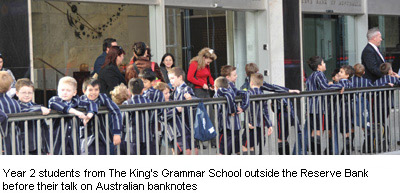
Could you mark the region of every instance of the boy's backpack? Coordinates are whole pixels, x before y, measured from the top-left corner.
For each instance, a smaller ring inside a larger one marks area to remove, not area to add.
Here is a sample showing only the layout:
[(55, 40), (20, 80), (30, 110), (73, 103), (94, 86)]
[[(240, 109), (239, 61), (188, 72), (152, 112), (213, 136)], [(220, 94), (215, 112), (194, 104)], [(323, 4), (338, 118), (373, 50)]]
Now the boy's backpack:
[(207, 111), (203, 103), (204, 102), (200, 102), (197, 107), (195, 120), (194, 127), (195, 135), (194, 133), (194, 138), (201, 141), (207, 141), (212, 139), (216, 137), (216, 131), (212, 123), (212, 122), (207, 113)]

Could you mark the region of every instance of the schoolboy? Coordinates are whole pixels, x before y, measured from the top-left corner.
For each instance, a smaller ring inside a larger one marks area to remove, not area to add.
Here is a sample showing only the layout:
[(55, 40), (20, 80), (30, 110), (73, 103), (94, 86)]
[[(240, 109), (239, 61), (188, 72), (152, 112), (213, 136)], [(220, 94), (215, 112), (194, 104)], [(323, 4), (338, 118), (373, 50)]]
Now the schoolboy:
[[(285, 128), (284, 127), (284, 131), (288, 131), (289, 131), (290, 126), (298, 125), (298, 132), (300, 132), (300, 125), (298, 121), (296, 124), (295, 118), (296, 115), (293, 113), (295, 112), (292, 104), (288, 99), (284, 98), (281, 100), (277, 100), (277, 109), (276, 107), (277, 112), (274, 112), (277, 114), (278, 120), (277, 124), (278, 128), (282, 128), (282, 122), (287, 123), (289, 123), (289, 117), (291, 120), (291, 125), (287, 124), (283, 124)], [(294, 90), (284, 87), (278, 85), (270, 84), (264, 81), (263, 80), (263, 85), (260, 87), (261, 91), (265, 91), (279, 93), (300, 93), (300, 91), (298, 90)], [(246, 64), (245, 70), (246, 70), (247, 77), (245, 81), (245, 83), (242, 87), (246, 86), (247, 82), (249, 82), (252, 74), (257, 73), (259, 69), (255, 63), (248, 63), (250, 64)], [(280, 102), (282, 101), (284, 107), (282, 111)], [(289, 154), (289, 148), (286, 148), (286, 152), (285, 153)], [(290, 114), (289, 116), (289, 114), (287, 106), (291, 109)], [(285, 136), (289, 134), (286, 132)], [(251, 88), (247, 88), (247, 90), (249, 89)], [(288, 144), (285, 145), (288, 146)]]
[[(258, 146), (261, 141), (261, 137), (264, 136), (264, 123), (268, 130), (268, 135), (271, 135), (273, 130), (271, 121), (270, 120), (268, 112), (268, 105), (266, 101), (263, 101), (262, 110), (262, 114), (260, 114), (260, 104), (256, 101), (254, 105), (252, 103), (250, 106), (250, 112), (248, 113), (249, 127), (249, 139), (247, 139), (247, 135), (246, 130), (243, 136), (243, 146), (246, 151), (249, 143), (250, 151), (254, 151), (255, 142), (254, 141), (254, 133), (256, 129), (256, 135), (257, 133), (256, 140)], [(263, 75), (259, 73), (253, 73), (250, 78), (250, 85), (251, 89), (249, 91), (249, 95), (259, 95), (264, 93), (260, 88), (263, 84)], [(261, 156), (262, 153), (262, 149), (260, 145), (259, 152)], [(280, 137), (277, 138), (282, 139), (282, 137), (278, 138)], [(282, 140), (279, 142), (282, 143)]]
[[(99, 132), (99, 139), (95, 139), (95, 124), (94, 119), (90, 121), (87, 125), (87, 133), (88, 137), (86, 142), (84, 136), (84, 130), (81, 130), (81, 137), (82, 141), (81, 146), (81, 153), (85, 154), (86, 145), (88, 148), (88, 155), (96, 155), (96, 146), (95, 140), (99, 140), (99, 155), (107, 155), (107, 135), (109, 135), (109, 139), (113, 139), (113, 145), (120, 145), (121, 141), (122, 116), (119, 107), (104, 93), (100, 93), (100, 83), (97, 79), (89, 78), (83, 82), (82, 89), (84, 94), (79, 98), (83, 101), (92, 101), (97, 104), (98, 107), (106, 107), (111, 112), (108, 114), (102, 114), (98, 116), (98, 120)], [(106, 125), (106, 116), (110, 116), (112, 121), (109, 130), (107, 130)]]
[[(380, 70), (383, 76), (375, 81), (375, 86), (382, 86), (389, 85), (391, 86), (396, 85), (400, 85), (400, 79), (399, 81), (400, 76), (396, 73), (393, 72), (391, 63), (384, 63), (380, 65)], [(387, 119), (383, 116), (389, 116), (390, 110), (390, 109), (394, 107), (394, 106), (393, 102), (392, 102), (391, 106), (389, 106), (389, 102), (386, 103), (386, 113), (384, 110), (385, 106), (384, 99), (380, 100), (379, 101), (378, 97), (376, 102), (378, 107), (378, 111), (376, 114), (377, 120), (375, 121), (381, 123), (385, 126), (387, 126), (386, 123)], [(393, 98), (393, 94), (388, 94), (388, 95), (385, 101), (389, 101), (388, 97), (391, 96), (391, 101), (393, 101), (394, 101)], [(382, 120), (381, 122), (380, 115), (382, 115)]]
[[(151, 127), (152, 123), (151, 125), (148, 121), (146, 117), (146, 112), (148, 117), (152, 117), (153, 111), (146, 111), (142, 110), (137, 112), (129, 112), (129, 121), (130, 125), (125, 125), (127, 133), (126, 138), (125, 136), (125, 141), (129, 142), (130, 152), (131, 155), (147, 155), (148, 151), (152, 156), (156, 154), (154, 135), (150, 131), (155, 129)], [(132, 96), (129, 100), (123, 102), (123, 105), (142, 104), (148, 103), (152, 103), (152, 101), (146, 97), (142, 96), (144, 88), (144, 85), (142, 79), (136, 79), (132, 78), (128, 84), (129, 91), (131, 92)], [(137, 136), (140, 139), (137, 142)], [(147, 144), (148, 141), (149, 147)], [(145, 130), (150, 129), (147, 131)], [(135, 116), (138, 115), (138, 117)]]
[[(218, 114), (218, 123), (221, 133), (219, 140), (220, 147), (219, 145), (220, 154), (224, 154), (229, 155), (233, 153), (239, 153), (240, 149), (239, 137), (241, 128), (238, 114), (239, 114), (241, 109), (236, 105), (235, 100), (235, 94), (233, 90), (229, 86), (229, 81), (224, 77), (218, 77), (215, 81), (215, 86), (216, 92), (214, 98), (224, 97), (227, 99), (227, 103), (225, 106), (225, 114), (222, 104), (218, 104), (217, 110)], [(225, 152), (225, 145), (227, 147), (227, 152)], [(225, 143), (225, 137), (227, 142), (226, 145)], [(224, 121), (223, 116), (225, 119), (225, 124)]]
[(8, 118), (7, 114), (5, 114), (3, 110), (0, 109), (0, 132), (1, 136), (0, 137), (3, 137), (5, 133), (5, 129), (7, 128), (7, 124)]
[[(174, 120), (174, 108), (168, 108), (165, 115), (164, 113), (162, 117), (161, 116), (160, 122), (166, 135), (167, 135), (172, 152), (177, 154), (181, 154), (183, 153), (182, 149), (183, 149), (182, 128), (182, 122), (181, 117), (177, 114), (179, 113), (175, 113), (175, 123)], [(162, 82), (158, 82), (154, 89), (160, 90), (163, 94), (166, 102), (170, 101), (170, 88), (168, 84)], [(186, 154), (190, 154), (191, 153), (190, 149), (186, 149)], [(186, 130), (190, 130), (187, 126), (185, 123), (185, 126)], [(167, 119), (167, 125), (165, 125), (165, 119)], [(177, 151), (175, 151), (175, 143), (176, 145)], [(176, 127), (176, 135), (175, 132), (174, 127)], [(177, 140), (175, 141), (175, 135)]]
[(153, 102), (163, 102), (165, 101), (164, 96), (162, 92), (156, 89), (154, 89), (152, 85), (155, 83), (156, 79), (156, 73), (150, 68), (146, 68), (148, 69), (144, 69), (139, 75), (139, 76), (143, 82), (144, 86), (144, 89), (143, 96), (148, 98), (149, 99)]
[[(9, 73), (5, 71), (0, 71), (0, 110), (7, 114), (20, 113), (21, 109), (19, 103), (15, 100), (11, 98), (6, 94), (11, 88), (12, 82), (13, 84), (13, 79)], [(4, 140), (3, 143), (5, 145), (4, 150), (4, 154), (8, 155), (12, 155), (12, 139), (11, 128), (5, 127), (7, 128), (3, 128), (3, 135), (2, 135)], [(18, 126), (17, 126), (15, 130), (15, 138), (16, 152), (15, 152), (17, 155), (22, 154), (22, 145), (20, 140), (20, 130)], [(17, 122), (16, 125), (18, 125)], [(7, 125), (10, 126), (10, 124)]]
[(393, 72), (391, 63), (384, 63), (380, 65), (380, 70), (383, 76), (377, 80), (375, 82), (375, 86), (380, 86), (391, 85), (391, 86), (395, 85), (399, 85), (400, 83), (399, 79), (400, 77), (398, 74)]
[(363, 64), (359, 63), (358, 63), (354, 65), (354, 75), (350, 80), (351, 83), (353, 88), (358, 88), (369, 87), (373, 86), (372, 81), (368, 79), (363, 77), (365, 73), (365, 68)]
[[(66, 114), (72, 114), (78, 117), (82, 120), (85, 125), (93, 116), (98, 110), (97, 104), (92, 101), (83, 101), (76, 95), (77, 91), (77, 82), (73, 77), (65, 76), (59, 80), (57, 91), (58, 96), (52, 97), (49, 101), (49, 108)], [(53, 119), (53, 129), (54, 155), (60, 155), (65, 153), (67, 155), (78, 154), (80, 153), (79, 132), (80, 121), (74, 121), (72, 117), (64, 117), (64, 125), (62, 125), (61, 119)], [(62, 144), (62, 136), (61, 132), (65, 132), (65, 149), (63, 149)], [(80, 111), (76, 110), (76, 108), (84, 108), (88, 111), (87, 115)], [(49, 132), (48, 139), (52, 138), (51, 137)]]
[(248, 107), (250, 102), (249, 101), (249, 93), (245, 91), (239, 90), (236, 88), (235, 84), (237, 77), (236, 67), (228, 65), (226, 65), (221, 67), (221, 76), (225, 77), (228, 81), (229, 87), (234, 91), (235, 95), (235, 97), (238, 96), (242, 96), (245, 98), (239, 108), (241, 113), (242, 112), (245, 111)]
[[(175, 89), (174, 93), (173, 94), (173, 99), (174, 101), (178, 101), (189, 100), (195, 97), (195, 95), (191, 87), (190, 87), (184, 82), (185, 78), (185, 73), (182, 69), (178, 67), (174, 67), (168, 74), (168, 76), (170, 80), (170, 82)], [(191, 131), (189, 127), (190, 125), (190, 108), (185, 106), (184, 111), (185, 115), (184, 117), (180, 116), (185, 119), (185, 126), (186, 124), (185, 130), (182, 130), (182, 140), (181, 144), (183, 145), (182, 149), (185, 149), (186, 153), (190, 154), (192, 149), (191, 144), (192, 141), (191, 136)], [(183, 107), (176, 107), (176, 109), (180, 112), (182, 112)], [(196, 153), (197, 155), (197, 149), (195, 149)], [(179, 139), (177, 143), (180, 143)]]
[(240, 91), (241, 90), (247, 91), (250, 90), (250, 76), (255, 73), (258, 73), (259, 69), (257, 65), (254, 63), (249, 63), (245, 65), (245, 68), (246, 76), (244, 84), (240, 87)]
[[(112, 100), (112, 101), (118, 105), (122, 105), (123, 102), (131, 98), (131, 94), (129, 90), (125, 84), (123, 83), (121, 83), (121, 84), (115, 87), (114, 88), (110, 93)], [(120, 148), (120, 155), (127, 155), (127, 145), (125, 139), (124, 141), (126, 134), (126, 128), (124, 125), (124, 123), (122, 123), (122, 127), (121, 142), (119, 146)], [(118, 151), (117, 146), (114, 147), (114, 152), (116, 152)]]
[[(351, 151), (351, 139), (354, 139), (354, 131), (352, 128), (351, 120), (352, 112), (351, 114), (352, 110), (351, 102), (348, 101), (352, 101), (352, 98), (347, 95), (339, 95), (339, 107), (337, 110), (337, 114), (340, 115), (339, 118), (340, 131), (343, 135), (343, 136), (346, 140), (345, 149), (343, 149), (343, 152), (347, 154)], [(338, 75), (339, 80), (338, 84), (342, 86), (343, 88), (347, 89), (352, 88), (352, 84), (349, 80), (353, 75), (354, 74), (354, 70), (351, 66), (347, 65), (345, 65), (340, 68)], [(343, 106), (342, 104), (344, 104), (344, 108)], [(336, 109), (337, 105), (335, 105)], [(337, 132), (336, 135), (337, 137)]]
[(331, 75), (332, 79), (331, 83), (330, 81), (329, 84), (338, 83), (339, 79), (340, 81), (339, 76), (339, 74), (340, 68), (335, 68), (337, 69), (334, 69)]
[[(33, 82), (26, 78), (22, 78), (17, 81), (15, 86), (16, 88), (16, 94), (18, 98), (18, 101), (21, 107), (21, 112), (40, 112), (44, 115), (48, 115), (50, 113), (50, 109), (34, 103), (32, 101), (34, 94), (34, 87)], [(45, 121), (41, 119), (41, 128), (42, 140), (42, 147), (40, 148), (37, 147), (38, 143), (37, 142), (38, 137), (37, 134), (37, 125), (36, 121), (30, 120), (32, 121), (28, 121), (28, 139), (29, 149), (27, 150), (25, 149), (25, 145), (21, 148), (25, 151), (28, 151), (30, 155), (34, 155), (38, 154), (38, 149), (41, 149), (41, 154), (45, 154), (48, 153), (49, 145), (46, 139), (46, 134), (48, 131), (48, 127)], [(22, 145), (26, 141), (24, 140), (25, 133), (24, 129), (21, 132), (22, 141)], [(20, 128), (24, 128), (23, 125), (20, 125)]]
[(233, 90), (236, 94), (238, 89), (236, 88), (235, 83), (238, 76), (237, 75), (236, 67), (229, 65), (225, 65), (221, 67), (221, 76), (222, 76), (228, 79), (229, 83), (229, 85)]
[[(369, 115), (370, 106), (369, 105), (370, 103), (368, 99), (368, 95), (366, 93), (365, 97), (363, 92), (361, 95), (356, 95), (355, 99), (356, 107), (355, 109), (356, 113), (355, 126), (360, 126), (361, 124), (361, 129), (365, 131), (365, 128), (367, 128), (367, 141), (370, 141), (369, 134), (370, 136), (370, 129), (369, 131), (371, 121)], [(354, 67), (355, 74), (350, 80), (351, 83), (353, 88), (358, 88), (369, 87), (373, 86), (372, 81), (362, 76), (365, 74), (365, 68), (363, 64), (359, 63), (357, 63)], [(360, 113), (360, 108), (361, 110), (362, 113)], [(365, 150), (365, 148), (362, 149)], [(371, 143), (366, 143), (369, 144)]]
[[(328, 80), (324, 74), (324, 71), (326, 71), (326, 65), (322, 58), (318, 56), (314, 56), (309, 59), (307, 63), (313, 72), (306, 80), (306, 91), (313, 91), (331, 89), (342, 89), (343, 93), (343, 86), (338, 84), (328, 84)], [(319, 101), (318, 97), (309, 97), (309, 104), (308, 108), (309, 116), (310, 117), (309, 122), (311, 134), (312, 138), (317, 135), (317, 139), (312, 139), (313, 144), (315, 142), (320, 145), (321, 130), (324, 130), (324, 124), (321, 129), (320, 124), (320, 116), (323, 117), (325, 112), (324, 105), (321, 106), (322, 111), (322, 115), (319, 114)], [(307, 139), (308, 131), (309, 130), (305, 129), (305, 139)], [(324, 104), (324, 99), (322, 96), (321, 100), (321, 104)], [(307, 145), (308, 139), (305, 142), (305, 146), (307, 149), (308, 143)], [(319, 154), (320, 150), (315, 150), (313, 151)], [(318, 149), (321, 146), (317, 145)], [(310, 146), (313, 148), (314, 144)], [(313, 125), (315, 121), (316, 125)]]

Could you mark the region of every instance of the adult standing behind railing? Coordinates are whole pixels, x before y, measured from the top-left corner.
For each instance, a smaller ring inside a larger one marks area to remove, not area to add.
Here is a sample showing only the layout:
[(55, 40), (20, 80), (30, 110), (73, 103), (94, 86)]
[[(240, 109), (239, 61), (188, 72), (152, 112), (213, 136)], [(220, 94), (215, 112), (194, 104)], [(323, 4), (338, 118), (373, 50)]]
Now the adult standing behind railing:
[(379, 67), (382, 63), (385, 63), (384, 57), (383, 57), (378, 48), (380, 45), (382, 41), (382, 37), (380, 32), (378, 28), (371, 28), (373, 29), (369, 29), (367, 33), (368, 43), (362, 52), (361, 61), (362, 59), (362, 64), (366, 67), (365, 72), (364, 78), (370, 79), (373, 83), (374, 82), (381, 77), (382, 77), (382, 73), (380, 72)]
[(131, 61), (129, 66), (126, 68), (126, 72), (125, 77), (126, 82), (130, 82), (128, 81), (133, 78), (138, 78), (138, 76), (143, 70), (147, 68), (151, 68), (156, 74), (157, 81), (156, 82), (160, 81), (164, 82), (164, 78), (161, 72), (160, 68), (157, 63), (153, 62), (151, 62), (151, 57), (150, 48), (148, 48), (144, 42), (135, 42), (133, 46), (133, 52), (134, 56)]
[(126, 84), (125, 79), (125, 78), (121, 73), (119, 70), (118, 66), (121, 65), (124, 58), (125, 52), (120, 46), (115, 46), (111, 47), (107, 55), (104, 63), (101, 70), (100, 70), (98, 78), (100, 82), (100, 92), (102, 93), (106, 93), (108, 97), (110, 97), (110, 93), (114, 88), (114, 87), (119, 85), (122, 83)]
[(217, 57), (213, 49), (207, 48), (203, 48), (198, 54), (197, 56), (193, 58), (190, 62), (187, 78), (188, 81), (194, 85), (194, 92), (197, 97), (202, 98), (210, 98), (209, 90), (211, 90), (214, 85), (214, 80), (212, 76), (211, 75), (210, 68), (210, 64), (212, 61), (217, 59)]
[(2, 54), (0, 52), (0, 71), (5, 71), (9, 73), (13, 80), (11, 87), (11, 88), (7, 93), (8, 96), (12, 98), (13, 97), (14, 97), (16, 92), (15, 85), (16, 81), (14, 76), (12, 72), (11, 71), (11, 70), (4, 68), (3, 69), (4, 63), (4, 62)]
[(94, 69), (92, 73), (92, 76), (95, 78), (97, 78), (103, 64), (104, 64), (106, 56), (109, 50), (112, 46), (117, 46), (117, 42), (116, 39), (112, 38), (108, 38), (103, 41), (103, 52), (96, 60), (94, 64)]
[(170, 70), (174, 67), (175, 67), (175, 60), (173, 55), (169, 53), (166, 53), (162, 58), (161, 62), (160, 63), (160, 68), (164, 78), (165, 84), (166, 82), (171, 89), (172, 87), (172, 86), (168, 77), (168, 74)]

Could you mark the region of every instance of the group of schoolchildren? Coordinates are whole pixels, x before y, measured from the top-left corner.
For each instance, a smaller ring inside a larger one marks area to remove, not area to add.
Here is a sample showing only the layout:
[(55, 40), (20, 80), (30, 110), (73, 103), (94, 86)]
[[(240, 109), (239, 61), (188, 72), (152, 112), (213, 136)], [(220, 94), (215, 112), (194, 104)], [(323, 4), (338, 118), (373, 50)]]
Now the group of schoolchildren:
[[(97, 79), (89, 78), (82, 85), (84, 95), (77, 96), (77, 83), (74, 78), (67, 76), (60, 79), (57, 90), (59, 95), (50, 98), (48, 108), (32, 102), (34, 91), (33, 83), (28, 79), (19, 79), (16, 84), (18, 102), (4, 94), (9, 90), (13, 80), (7, 72), (0, 72), (0, 103), (1, 133), (3, 137), (2, 149), (4, 154), (52, 154), (57, 155), (90, 154), (115, 154), (116, 148), (113, 146), (120, 145), (120, 154), (157, 154), (156, 141), (161, 144), (162, 137), (157, 135), (156, 127), (167, 136), (168, 142), (175, 154), (197, 154), (198, 141), (193, 142), (190, 126), (190, 110), (189, 106), (151, 110), (142, 110), (129, 112), (127, 116), (123, 116), (118, 105), (125, 105), (142, 104), (156, 102), (189, 100), (196, 98), (192, 88), (185, 83), (185, 73), (181, 68), (175, 67), (168, 74), (173, 89), (168, 85), (161, 82), (155, 83), (156, 75), (151, 69), (146, 69), (141, 72), (138, 79), (131, 79), (127, 87), (122, 84), (116, 87), (111, 92), (111, 99), (104, 93), (100, 93), (100, 85)], [(268, 115), (267, 102), (263, 103), (262, 113), (260, 115), (260, 104), (250, 105), (249, 100), (250, 95), (262, 94), (264, 90), (278, 92), (300, 92), (264, 82), (262, 75), (258, 73), (258, 68), (254, 63), (246, 64), (247, 79), (243, 90), (236, 89), (235, 84), (237, 76), (235, 67), (227, 65), (221, 68), (222, 76), (215, 80), (215, 97), (224, 97), (228, 100), (226, 104), (218, 104), (218, 127), (222, 131), (218, 140), (221, 154), (239, 153), (240, 149), (247, 151), (248, 146), (252, 152), (255, 145), (254, 136), (257, 132), (257, 143), (260, 143), (261, 137), (264, 133), (264, 126), (268, 127), (268, 135), (272, 134), (272, 125)], [(7, 114), (26, 112), (40, 112), (44, 115), (48, 115), (53, 110), (72, 115), (61, 118), (52, 118), (50, 123), (44, 119), (38, 121), (28, 120), (28, 129), (24, 129), (26, 121), (16, 122), (15, 135), (11, 134), (11, 127), (7, 121)], [(244, 128), (238, 115), (250, 107), (248, 127), (250, 131), (248, 135), (243, 135), (243, 144), (239, 144), (240, 129)], [(109, 114), (100, 114), (95, 117), (98, 112), (99, 107), (105, 107), (109, 110)], [(242, 102), (238, 105), (235, 101), (235, 96), (243, 96)], [(15, 141), (15, 152), (12, 151), (12, 141)], [(36, 141), (41, 138), (40, 144)], [(225, 153), (225, 144), (228, 148)], [(28, 141), (24, 137), (28, 135)], [(82, 108), (86, 111), (79, 110)]]
[[(122, 116), (119, 105), (146, 104), (156, 102), (189, 100), (196, 98), (192, 88), (185, 83), (185, 73), (180, 67), (174, 67), (168, 74), (173, 89), (168, 85), (161, 82), (156, 83), (156, 74), (150, 69), (146, 69), (141, 72), (138, 78), (129, 80), (128, 87), (122, 84), (114, 88), (111, 93), (111, 99), (104, 93), (100, 93), (100, 83), (95, 79), (87, 79), (83, 85), (83, 96), (77, 96), (77, 83), (75, 79), (67, 76), (60, 79), (58, 86), (58, 96), (52, 97), (49, 101), (49, 108), (33, 103), (34, 85), (29, 79), (21, 79), (17, 81), (16, 86), (18, 101), (12, 99), (6, 95), (13, 81), (12, 77), (6, 72), (0, 72), (0, 117), (1, 125), (0, 130), (3, 137), (3, 154), (12, 154), (14, 150), (16, 154), (53, 154), (58, 155), (87, 154), (115, 154), (115, 146), (120, 145), (121, 154), (141, 155), (150, 154), (157, 154), (157, 141), (159, 146), (163, 137), (156, 131), (162, 131), (174, 154), (198, 154), (197, 146), (192, 137), (190, 110), (188, 106), (162, 109), (130, 111), (127, 116)], [(261, 149), (260, 143), (265, 135), (271, 135), (273, 131), (268, 109), (268, 101), (249, 103), (250, 95), (260, 95), (265, 91), (281, 93), (299, 93), (300, 91), (266, 83), (262, 74), (258, 73), (258, 68), (256, 64), (248, 63), (245, 68), (247, 77), (243, 86), (238, 90), (235, 85), (237, 75), (235, 67), (228, 65), (221, 67), (221, 76), (215, 80), (215, 98), (224, 97), (227, 103), (217, 105), (218, 127), (220, 131), (218, 141), (220, 154), (236, 154), (242, 151), (255, 152), (256, 143)], [(327, 69), (321, 56), (311, 57), (308, 63), (313, 72), (306, 81), (308, 91), (365, 87), (374, 85), (369, 80), (362, 78), (364, 67), (360, 64), (353, 66), (342, 66), (338, 72), (333, 77), (334, 83), (329, 83), (323, 72)], [(294, 111), (290, 100), (284, 98), (276, 101), (280, 103), (271, 109), (276, 110), (279, 154), (288, 154), (289, 148), (287, 140), (290, 126), (286, 123), (299, 124), (294, 121)], [(62, 118), (53, 118), (50, 124), (44, 120), (35, 121), (29, 120), (27, 130), (23, 129), (25, 121), (16, 124), (15, 135), (11, 134), (11, 128), (7, 121), (7, 114), (26, 112), (40, 112), (47, 116), (51, 110), (73, 115)], [(325, 116), (326, 112), (323, 100), (319, 100), (315, 97), (309, 97), (309, 104), (308, 109), (312, 141), (318, 141), (325, 124), (320, 124), (320, 118), (331, 120)], [(385, 63), (380, 66), (381, 71), (384, 76), (375, 82), (376, 86), (399, 84), (399, 76), (392, 72), (390, 63)], [(348, 127), (348, 103), (344, 103), (346, 110), (339, 108), (335, 111), (346, 121), (340, 126), (340, 130), (347, 139), (354, 131)], [(105, 107), (109, 110), (109, 114), (100, 114), (94, 118), (98, 111), (99, 107)], [(249, 108), (244, 125), (238, 115)], [(368, 101), (357, 97), (357, 105)], [(240, 103), (234, 102), (237, 96), (243, 97)], [(339, 95), (340, 100), (350, 100)], [(242, 128), (246, 128), (244, 133), (239, 132)], [(10, 146), (15, 140), (15, 148)], [(303, 138), (306, 143), (307, 133)], [(286, 110), (291, 108), (291, 114)], [(29, 140), (24, 140), (27, 134)], [(338, 153), (337, 146), (334, 153)], [(84, 108), (85, 112), (78, 110)], [(36, 146), (42, 144), (40, 148)], [(42, 140), (39, 144), (38, 139)]]
[[(311, 132), (311, 147), (310, 152), (313, 154), (322, 154), (321, 148), (321, 137), (324, 130), (329, 131), (329, 137), (335, 136), (333, 140), (329, 140), (330, 144), (330, 151), (333, 154), (347, 154), (353, 150), (351, 139), (354, 139), (354, 126), (359, 126), (363, 131), (367, 132), (367, 138), (364, 142), (363, 150), (371, 151), (372, 147), (369, 148), (370, 140), (372, 120), (369, 115), (370, 107), (369, 95), (365, 96), (363, 92), (361, 95), (344, 95), (321, 97), (308, 97), (308, 117), (309, 123), (306, 124), (304, 138), (307, 151), (307, 142), (308, 132)], [(318, 56), (313, 56), (308, 61), (308, 65), (314, 72), (307, 78), (306, 83), (307, 91), (312, 91), (333, 89), (340, 90), (342, 94), (344, 89), (369, 87), (373, 86), (398, 85), (400, 76), (392, 71), (392, 67), (390, 63), (384, 63), (380, 65), (380, 70), (383, 76), (372, 83), (369, 79), (363, 78), (365, 71), (365, 67), (361, 64), (357, 64), (353, 67), (348, 65), (344, 65), (337, 69), (332, 73), (332, 82), (329, 82), (324, 74), (326, 70), (326, 65), (322, 58)], [(338, 140), (338, 128), (344, 139), (344, 149), (339, 153)], [(384, 106), (376, 101), (378, 108), (378, 113), (383, 109), (389, 109), (390, 107)], [(382, 126), (386, 126), (386, 118), (384, 117), (382, 121), (376, 120), (375, 123), (379, 122)], [(353, 113), (357, 116), (352, 120)]]

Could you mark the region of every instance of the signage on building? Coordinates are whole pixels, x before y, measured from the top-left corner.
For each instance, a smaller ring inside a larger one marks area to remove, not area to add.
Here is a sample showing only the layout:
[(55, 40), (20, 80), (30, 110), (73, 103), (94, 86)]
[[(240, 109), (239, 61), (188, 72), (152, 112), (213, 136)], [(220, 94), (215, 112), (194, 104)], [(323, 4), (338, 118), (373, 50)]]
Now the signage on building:
[(264, 10), (265, 8), (265, 0), (165, 0), (165, 6), (182, 7), (213, 8), (229, 9), (250, 10)]
[(145, 0), (147, 1), (140, 0), (60, 0), (62, 1), (68, 1), (83, 2), (87, 2), (104, 3), (110, 3), (127, 4), (136, 4), (151, 5), (155, 5), (159, 4), (159, 0)]
[(362, 0), (301, 0), (302, 4), (301, 3), (303, 13), (319, 13), (338, 14), (364, 14), (363, 7), (365, 6)]

